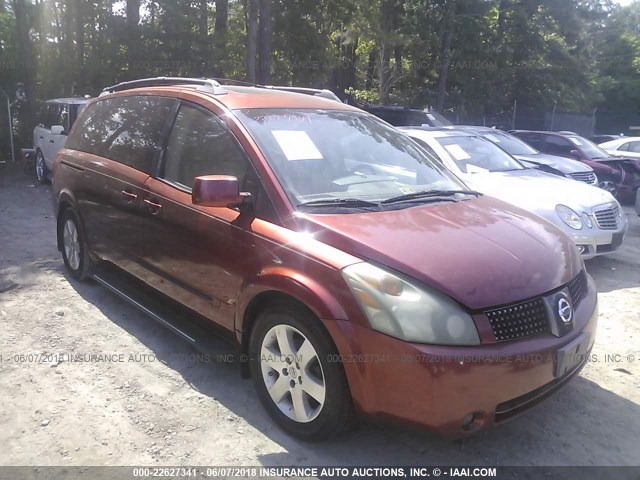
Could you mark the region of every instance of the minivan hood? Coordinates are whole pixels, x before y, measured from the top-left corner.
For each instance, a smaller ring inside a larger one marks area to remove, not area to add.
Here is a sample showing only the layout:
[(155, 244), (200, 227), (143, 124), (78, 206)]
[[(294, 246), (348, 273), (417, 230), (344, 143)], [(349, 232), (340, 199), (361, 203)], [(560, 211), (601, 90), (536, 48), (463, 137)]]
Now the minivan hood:
[(546, 212), (554, 212), (556, 205), (563, 204), (575, 210), (587, 211), (596, 206), (616, 202), (611, 194), (602, 189), (581, 182), (532, 169), (514, 171), (467, 174), (462, 176), (466, 184), (474, 189), (520, 207), (527, 210), (541, 215)]
[(549, 222), (491, 197), (484, 197), (453, 203), (428, 204), (392, 211), (324, 215), (302, 214), (298, 217), (303, 230), (314, 234), (314, 238), (358, 257), (385, 265), (446, 294), (472, 310), (513, 303), (536, 296), (554, 289), (567, 282), (578, 273), (581, 263), (575, 247), (569, 238)]
[(516, 155), (513, 156), (519, 160), (526, 161), (549, 166), (563, 173), (568, 174), (588, 171), (589, 172), (594, 171), (591, 167), (579, 161), (557, 156), (540, 153), (538, 154)]

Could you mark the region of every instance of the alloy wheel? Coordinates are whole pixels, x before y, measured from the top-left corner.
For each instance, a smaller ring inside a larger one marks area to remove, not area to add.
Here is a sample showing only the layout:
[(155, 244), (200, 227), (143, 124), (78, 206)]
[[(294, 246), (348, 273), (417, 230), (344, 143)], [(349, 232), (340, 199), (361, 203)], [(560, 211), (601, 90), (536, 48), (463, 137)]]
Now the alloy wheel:
[(45, 173), (45, 167), (44, 158), (41, 152), (38, 152), (36, 159), (36, 163), (35, 167), (36, 175), (38, 181), (42, 181), (44, 179)]
[(272, 400), (281, 412), (294, 421), (302, 423), (311, 422), (319, 415), (325, 402), (326, 394), (326, 387), (324, 373), (316, 350), (310, 340), (301, 332), (293, 326), (285, 324), (280, 324), (273, 327), (267, 332), (262, 341), (261, 350), (260, 366), (264, 383)]
[(80, 246), (77, 229), (74, 221), (70, 219), (67, 219), (64, 225), (63, 236), (63, 242), (65, 255), (70, 268), (73, 270), (78, 270), (80, 263)]
[(604, 190), (608, 192), (613, 196), (615, 197), (617, 193), (617, 188), (616, 183), (610, 180), (605, 180), (601, 182), (600, 183), (599, 187)]

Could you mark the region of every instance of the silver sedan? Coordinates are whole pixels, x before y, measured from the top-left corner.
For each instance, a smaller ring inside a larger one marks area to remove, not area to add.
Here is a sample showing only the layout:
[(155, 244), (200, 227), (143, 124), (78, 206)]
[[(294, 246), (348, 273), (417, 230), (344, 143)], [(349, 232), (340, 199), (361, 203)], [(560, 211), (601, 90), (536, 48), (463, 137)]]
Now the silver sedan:
[(491, 142), (475, 134), (453, 129), (429, 129), (410, 127), (403, 130), (435, 156), (450, 170), (471, 187), (483, 193), (505, 201), (537, 214), (555, 224), (574, 240), (580, 253), (585, 259), (615, 251), (622, 243), (627, 227), (626, 219), (618, 202), (610, 193), (596, 187), (525, 167), (514, 158)]

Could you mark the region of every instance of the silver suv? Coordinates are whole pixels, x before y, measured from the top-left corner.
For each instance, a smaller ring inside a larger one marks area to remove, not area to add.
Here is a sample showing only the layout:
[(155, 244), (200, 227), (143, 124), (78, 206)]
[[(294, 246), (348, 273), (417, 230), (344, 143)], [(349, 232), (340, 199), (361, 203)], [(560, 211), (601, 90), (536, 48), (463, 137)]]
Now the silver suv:
[(90, 97), (80, 97), (78, 98), (62, 98), (49, 100), (43, 103), (39, 116), (39, 122), (34, 129), (33, 136), (33, 143), (36, 155), (35, 166), (35, 173), (39, 182), (44, 184), (49, 182), (54, 159), (59, 150), (64, 146), (69, 132), (78, 115), (84, 108)]

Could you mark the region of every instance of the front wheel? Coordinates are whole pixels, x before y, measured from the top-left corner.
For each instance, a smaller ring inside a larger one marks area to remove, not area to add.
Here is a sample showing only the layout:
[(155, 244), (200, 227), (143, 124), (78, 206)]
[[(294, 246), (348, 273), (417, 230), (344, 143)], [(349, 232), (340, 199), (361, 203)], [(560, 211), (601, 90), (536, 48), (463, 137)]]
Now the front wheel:
[(90, 273), (91, 261), (88, 254), (87, 246), (76, 215), (73, 210), (67, 208), (62, 215), (58, 223), (58, 234), (62, 244), (62, 254), (64, 263), (67, 271), (74, 279), (83, 280), (89, 277)]
[(284, 304), (280, 304), (268, 308), (260, 314), (250, 338), (250, 364), (252, 377), (260, 399), (266, 409), (279, 426), (289, 433), (307, 440), (320, 440), (340, 434), (352, 425), (354, 415), (351, 396), (345, 374), (332, 341), (317, 319), (303, 309)]
[(49, 170), (46, 164), (45, 158), (40, 150), (38, 150), (36, 155), (35, 170), (36, 177), (39, 183), (46, 184), (50, 183), (49, 176)]
[(602, 189), (608, 192), (613, 196), (616, 197), (618, 193), (617, 182), (616, 183), (613, 179), (604, 178), (599, 181), (599, 185), (598, 186)]

